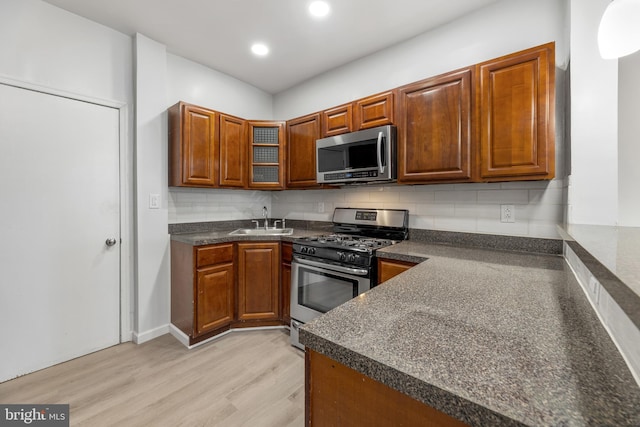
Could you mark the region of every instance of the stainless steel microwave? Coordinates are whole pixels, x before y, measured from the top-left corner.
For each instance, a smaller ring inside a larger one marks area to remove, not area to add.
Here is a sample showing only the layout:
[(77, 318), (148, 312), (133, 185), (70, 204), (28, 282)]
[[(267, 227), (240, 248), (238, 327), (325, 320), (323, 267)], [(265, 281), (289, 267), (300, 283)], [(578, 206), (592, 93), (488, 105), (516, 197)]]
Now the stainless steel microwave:
[(388, 125), (316, 140), (316, 161), (317, 183), (340, 184), (378, 182), (390, 182), (396, 180), (397, 176), (396, 166), (397, 158), (396, 152), (397, 146), (397, 131), (395, 126)]

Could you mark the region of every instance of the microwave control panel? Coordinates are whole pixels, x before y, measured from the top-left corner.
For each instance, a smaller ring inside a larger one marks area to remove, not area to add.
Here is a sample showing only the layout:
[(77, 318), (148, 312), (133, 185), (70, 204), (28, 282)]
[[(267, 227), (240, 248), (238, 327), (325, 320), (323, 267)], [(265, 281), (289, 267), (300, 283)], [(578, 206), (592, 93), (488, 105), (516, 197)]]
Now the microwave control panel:
[(360, 178), (372, 178), (378, 177), (378, 170), (366, 170), (364, 171), (352, 172), (348, 172), (328, 173), (324, 174), (324, 179), (328, 181), (335, 181), (347, 179)]

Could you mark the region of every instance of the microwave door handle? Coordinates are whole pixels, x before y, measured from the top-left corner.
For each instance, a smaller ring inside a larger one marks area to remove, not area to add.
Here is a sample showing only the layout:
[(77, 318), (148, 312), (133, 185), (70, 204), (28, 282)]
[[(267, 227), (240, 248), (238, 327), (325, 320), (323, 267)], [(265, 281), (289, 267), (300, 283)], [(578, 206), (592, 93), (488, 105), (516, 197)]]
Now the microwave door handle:
[(377, 144), (377, 161), (379, 169), (380, 174), (384, 174), (384, 171), (385, 167), (382, 163), (382, 155), (381, 151), (383, 142), (383, 132), (380, 131), (378, 135)]

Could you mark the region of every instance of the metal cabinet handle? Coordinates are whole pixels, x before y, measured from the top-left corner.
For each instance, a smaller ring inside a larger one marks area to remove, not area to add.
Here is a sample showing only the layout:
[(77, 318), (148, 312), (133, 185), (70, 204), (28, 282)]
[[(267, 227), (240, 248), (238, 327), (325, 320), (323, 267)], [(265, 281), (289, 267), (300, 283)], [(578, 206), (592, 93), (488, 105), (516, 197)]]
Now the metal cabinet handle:
[(107, 240), (106, 238), (105, 244), (108, 246), (114, 246), (117, 242), (118, 241), (114, 238), (108, 238)]

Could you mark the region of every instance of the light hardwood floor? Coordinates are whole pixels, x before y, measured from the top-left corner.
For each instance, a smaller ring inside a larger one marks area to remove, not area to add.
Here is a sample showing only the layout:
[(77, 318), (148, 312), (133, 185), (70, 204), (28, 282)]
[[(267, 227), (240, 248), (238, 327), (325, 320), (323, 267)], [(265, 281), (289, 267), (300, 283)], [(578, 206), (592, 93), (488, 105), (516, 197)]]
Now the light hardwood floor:
[(0, 384), (0, 403), (70, 404), (70, 424), (74, 426), (245, 426), (300, 427), (304, 425), (304, 353), (289, 345), (288, 332), (283, 330), (235, 331), (210, 343), (188, 350), (169, 334), (140, 345), (125, 343)]

